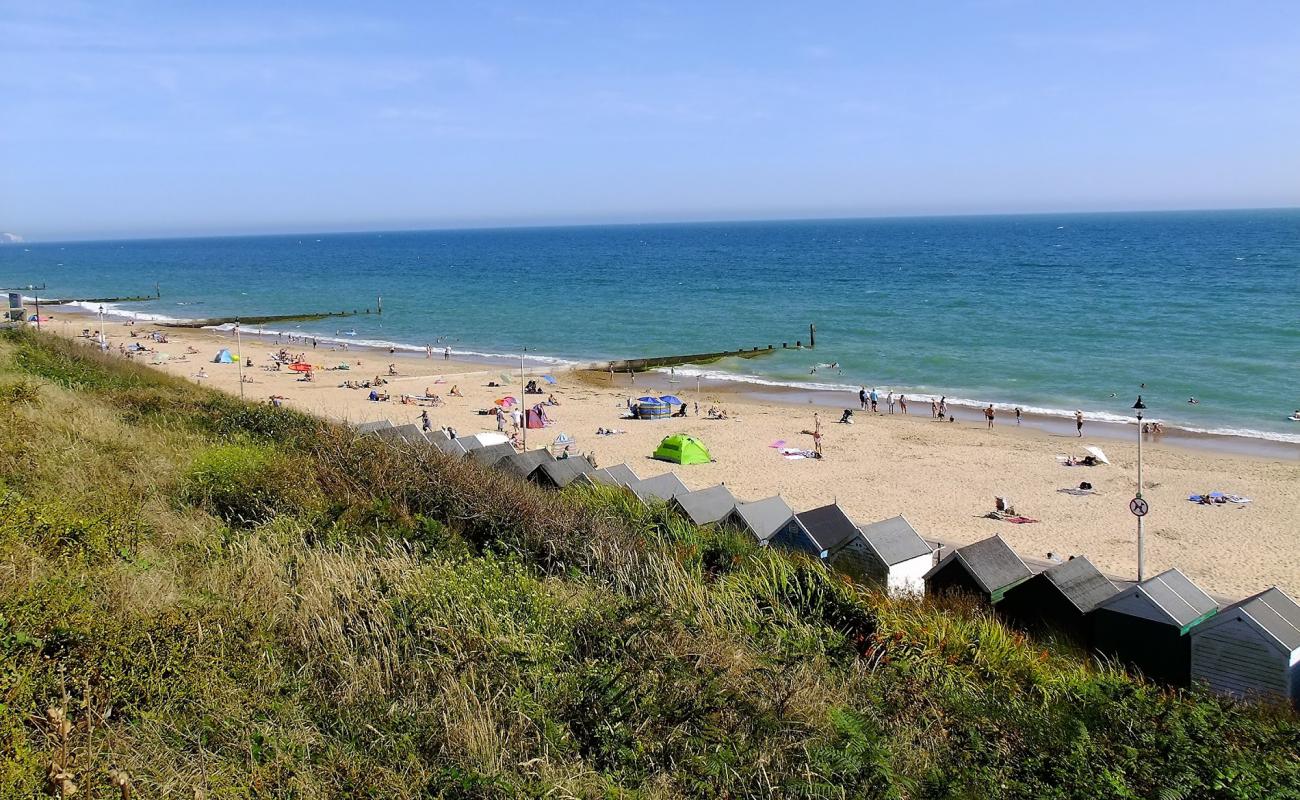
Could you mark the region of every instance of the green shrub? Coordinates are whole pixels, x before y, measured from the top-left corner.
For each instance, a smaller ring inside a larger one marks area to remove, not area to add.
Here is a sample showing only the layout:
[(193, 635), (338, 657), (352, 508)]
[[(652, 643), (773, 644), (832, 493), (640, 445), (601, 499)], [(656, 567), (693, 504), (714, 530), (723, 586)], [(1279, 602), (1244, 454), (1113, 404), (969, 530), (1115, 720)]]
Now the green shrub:
[(232, 525), (244, 527), (260, 524), (279, 514), (292, 514), (312, 518), (323, 506), (320, 491), (305, 464), (270, 447), (258, 445), (223, 445), (206, 449), (195, 459), (184, 479), (180, 497), (182, 501), (202, 508)]
[(0, 402), (6, 405), (35, 404), (40, 400), (39, 386), (34, 382), (22, 379), (6, 382), (0, 385)]

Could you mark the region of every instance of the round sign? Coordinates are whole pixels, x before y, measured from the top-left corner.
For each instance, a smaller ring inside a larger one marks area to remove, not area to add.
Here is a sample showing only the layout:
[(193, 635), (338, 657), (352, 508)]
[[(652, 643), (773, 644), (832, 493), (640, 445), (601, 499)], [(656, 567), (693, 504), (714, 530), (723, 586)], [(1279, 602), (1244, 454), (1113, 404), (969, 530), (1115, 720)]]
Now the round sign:
[(1146, 515), (1149, 510), (1149, 505), (1143, 498), (1134, 498), (1130, 503), (1130, 509), (1133, 514), (1140, 517)]

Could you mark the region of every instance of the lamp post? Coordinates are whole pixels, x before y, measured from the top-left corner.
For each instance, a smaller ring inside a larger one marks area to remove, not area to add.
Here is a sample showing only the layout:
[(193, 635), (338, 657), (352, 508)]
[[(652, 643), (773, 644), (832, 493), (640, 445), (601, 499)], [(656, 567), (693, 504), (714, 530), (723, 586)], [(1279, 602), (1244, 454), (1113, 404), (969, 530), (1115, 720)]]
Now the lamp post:
[(1131, 509), (1137, 517), (1137, 545), (1138, 549), (1137, 566), (1137, 578), (1139, 582), (1145, 580), (1145, 560), (1144, 519), (1147, 509), (1147, 505), (1142, 497), (1142, 464), (1143, 414), (1146, 407), (1140, 395), (1132, 407), (1136, 413), (1138, 435), (1137, 456), (1137, 486), (1134, 500), (1131, 505)]
[(38, 332), (41, 330), (40, 303), (38, 291), (34, 296), (35, 308), (36, 328)]
[(106, 335), (104, 325), (104, 307), (101, 303), (98, 308), (99, 320), (99, 331), (100, 347), (102, 351), (107, 349)]
[(234, 328), (237, 344), (237, 354), (236, 354), (238, 370), (240, 393), (241, 400), (243, 400), (245, 395), (243, 372), (242, 346), (240, 332), (240, 324), (237, 318), (234, 324)]
[(524, 347), (521, 356), (521, 385), (520, 406), (521, 416), (524, 423), (521, 434), (522, 436), (522, 450), (527, 451), (527, 412), (524, 401), (525, 396), (524, 389), (525, 378), (524, 375), (525, 367), (526, 347)]

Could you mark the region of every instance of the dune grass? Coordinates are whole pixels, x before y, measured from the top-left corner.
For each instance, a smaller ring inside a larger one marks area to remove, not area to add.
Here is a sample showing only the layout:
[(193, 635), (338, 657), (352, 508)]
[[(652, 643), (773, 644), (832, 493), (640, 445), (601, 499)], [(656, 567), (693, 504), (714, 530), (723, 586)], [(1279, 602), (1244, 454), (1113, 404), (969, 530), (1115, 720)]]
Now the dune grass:
[(105, 797), (823, 797), (1270, 798), (1299, 796), (1300, 724), (1287, 709), (1241, 705), (1137, 682), (1068, 648), (1026, 639), (970, 604), (891, 600), (854, 586), (805, 560), (760, 549), (731, 532), (698, 529), (660, 507), (647, 509), (623, 492), (594, 487), (549, 494), (428, 449), (398, 448), (280, 409), (250, 405), (50, 337), (10, 332), (0, 342), (0, 798), (48, 793)]

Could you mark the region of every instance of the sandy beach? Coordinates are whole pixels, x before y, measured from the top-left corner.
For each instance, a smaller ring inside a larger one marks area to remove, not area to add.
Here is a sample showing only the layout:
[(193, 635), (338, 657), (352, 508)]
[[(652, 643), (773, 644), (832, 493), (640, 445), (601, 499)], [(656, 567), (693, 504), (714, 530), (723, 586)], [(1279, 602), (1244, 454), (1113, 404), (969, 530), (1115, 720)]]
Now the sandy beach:
[[(693, 489), (723, 483), (744, 500), (780, 493), (797, 511), (837, 501), (861, 524), (902, 514), (926, 537), (963, 544), (999, 533), (1025, 558), (1085, 554), (1107, 573), (1132, 578), (1136, 573), (1136, 521), (1128, 509), (1136, 481), (1136, 443), (1032, 429), (1000, 416), (990, 431), (982, 420), (932, 421), (928, 405), (907, 416), (857, 411), (854, 425), (837, 424), (837, 410), (747, 397), (706, 387), (699, 397), (691, 383), (672, 388), (701, 414), (655, 422), (622, 419), (629, 398), (645, 393), (645, 378), (630, 386), (628, 375), (561, 373), (550, 390), (560, 405), (548, 409), (555, 426), (528, 432), (528, 447), (547, 446), (563, 431), (577, 438), (577, 448), (604, 466), (626, 462), (642, 477), (673, 470)], [(1152, 507), (1146, 521), (1147, 574), (1177, 566), (1212, 594), (1238, 598), (1274, 585), (1300, 595), (1300, 464), (1291, 459), (1229, 455), (1157, 442), (1143, 444), (1143, 492)], [(382, 352), (336, 349), (243, 336), (247, 399), (264, 402), (278, 394), (287, 407), (350, 423), (387, 418), (397, 424), (419, 421), (421, 407), (399, 403), (400, 394), (422, 395), (427, 388), (443, 398), (443, 406), (428, 409), (433, 426), (453, 426), (461, 435), (495, 429), (493, 418), (475, 413), (505, 394), (519, 395), (517, 364), (511, 389), (489, 387), (507, 367)], [(165, 329), (165, 345), (144, 338), (151, 327), (112, 320), (105, 327), (112, 352), (136, 341), (169, 358), (158, 369), (238, 395), (240, 388), (238, 365), (211, 363), (216, 350), (235, 347), (233, 336), (209, 330)], [(688, 432), (707, 443), (715, 463), (683, 468), (648, 457), (663, 436)], [(814, 412), (821, 413), (825, 458), (788, 460), (771, 444), (810, 449)], [(273, 353), (283, 348), (319, 367), (311, 383), (292, 371), (268, 371)], [(99, 325), (95, 317), (58, 311), (46, 330), (72, 336)], [(1018, 512), (1040, 521), (1024, 525), (983, 518), (997, 496), (1008, 497)], [(1091, 443), (1103, 447), (1111, 464), (1094, 467), (1066, 467), (1057, 456), (1081, 456)], [(384, 375), (391, 401), (371, 402), (367, 390), (340, 388), (344, 380), (368, 380)], [(1187, 495), (1217, 490), (1250, 498), (1251, 503), (1208, 506), (1188, 502)], [(1097, 493), (1080, 497), (1062, 491), (1090, 481)], [(729, 420), (706, 419), (710, 406), (725, 407)], [(597, 428), (616, 428), (626, 433), (598, 437)], [(152, 364), (154, 353), (139, 353), (135, 360)]]

